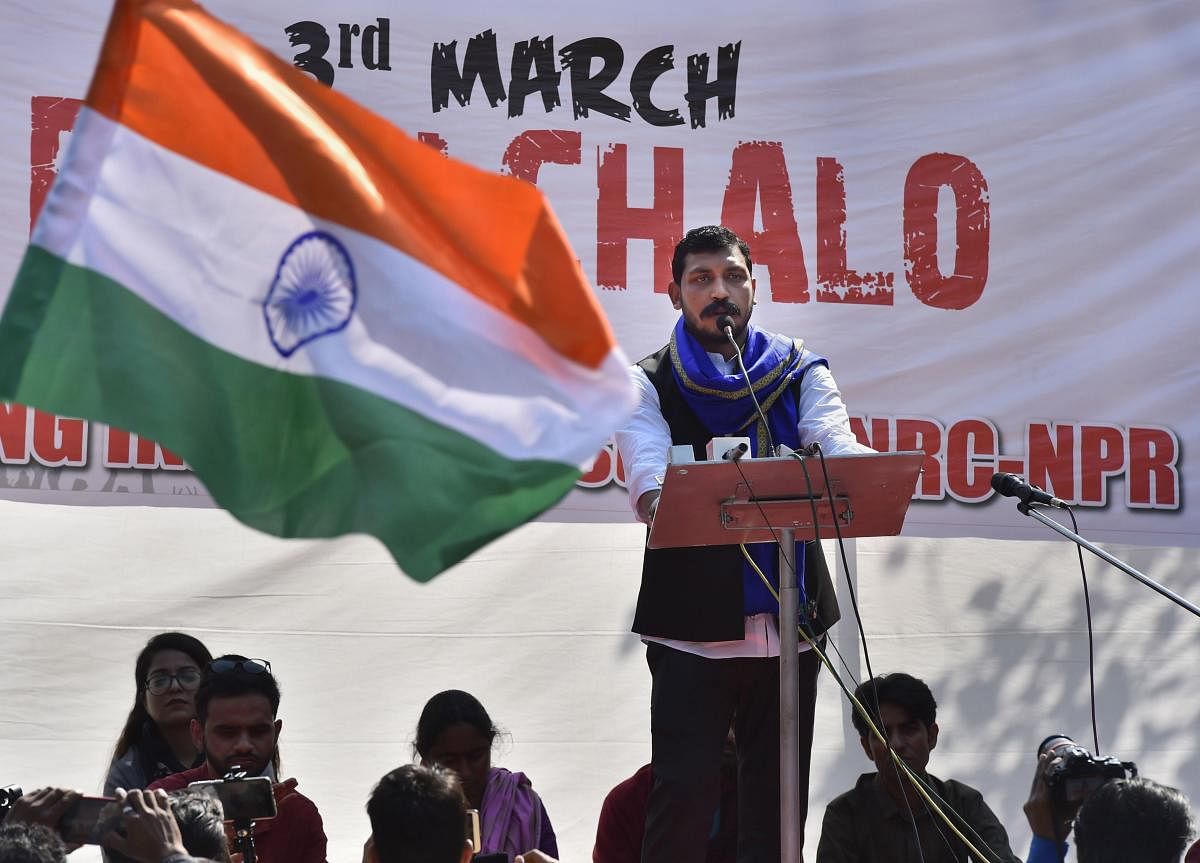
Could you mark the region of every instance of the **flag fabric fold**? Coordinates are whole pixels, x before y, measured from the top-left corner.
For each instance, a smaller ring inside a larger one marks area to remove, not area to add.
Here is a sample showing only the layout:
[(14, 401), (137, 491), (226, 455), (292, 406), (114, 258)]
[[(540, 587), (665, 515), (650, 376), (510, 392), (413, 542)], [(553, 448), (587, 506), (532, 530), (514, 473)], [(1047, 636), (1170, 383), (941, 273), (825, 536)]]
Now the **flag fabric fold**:
[(248, 525), (284, 537), (326, 537), (361, 531), (380, 538), (407, 574), (423, 581), (558, 502), (634, 404), (624, 358), (557, 220), (537, 188), (445, 158), (350, 100), (320, 85), (186, 0), (118, 0), (86, 102), (0, 319), (0, 398), (115, 425), (159, 442), (184, 458), (218, 503)]

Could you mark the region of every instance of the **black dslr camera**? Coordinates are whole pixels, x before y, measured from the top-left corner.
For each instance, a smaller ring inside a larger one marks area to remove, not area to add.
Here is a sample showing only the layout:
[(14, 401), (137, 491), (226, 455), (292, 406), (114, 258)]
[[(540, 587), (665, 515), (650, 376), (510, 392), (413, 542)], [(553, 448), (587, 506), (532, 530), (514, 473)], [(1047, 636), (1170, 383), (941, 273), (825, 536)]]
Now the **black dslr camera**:
[(23, 794), (22, 789), (14, 785), (0, 788), (0, 822), (7, 815), (8, 811)]
[(1114, 779), (1134, 778), (1138, 775), (1136, 765), (1132, 762), (1122, 762), (1111, 756), (1100, 758), (1095, 757), (1086, 749), (1065, 735), (1057, 734), (1046, 738), (1038, 748), (1038, 755), (1051, 750), (1056, 758), (1046, 769), (1044, 776), (1055, 810), (1067, 817), (1072, 817), (1086, 796), (1105, 783)]

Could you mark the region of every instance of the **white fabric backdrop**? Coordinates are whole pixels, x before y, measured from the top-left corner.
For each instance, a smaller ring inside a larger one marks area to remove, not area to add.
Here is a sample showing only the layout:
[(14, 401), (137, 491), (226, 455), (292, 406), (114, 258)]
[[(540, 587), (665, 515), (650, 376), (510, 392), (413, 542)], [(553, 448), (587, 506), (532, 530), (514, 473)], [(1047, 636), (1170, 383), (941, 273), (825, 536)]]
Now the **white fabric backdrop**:
[[(324, 814), (333, 863), (355, 863), (368, 830), (363, 805), (374, 780), (410, 757), (415, 721), (427, 696), (453, 686), (474, 692), (508, 733), (495, 762), (528, 772), (547, 803), (565, 861), (589, 860), (600, 803), (608, 789), (649, 759), (648, 682), (642, 647), (627, 630), (636, 593), (641, 531), (630, 525), (530, 524), (424, 587), (398, 577), (381, 546), (365, 538), (323, 543), (275, 540), (247, 530), (220, 511), (149, 508), (80, 508), (0, 502), (0, 520), (7, 528), (0, 592), (0, 783), (69, 785), (96, 793), (132, 694), (131, 667), (139, 647), (157, 630), (179, 627), (201, 636), (212, 649), (270, 658), (283, 686), (283, 772), (297, 777)], [(1086, 641), (1075, 556), (1066, 542), (901, 539), (857, 540), (858, 588), (875, 672), (905, 670), (927, 679), (939, 701), (942, 733), (930, 770), (977, 786), (1008, 828), (1022, 857), (1029, 837), (1021, 812), (1040, 739), (1060, 730), (1088, 744)], [(1175, 785), (1199, 801), (1200, 652), (1194, 619), (1116, 571), (1089, 562), (1097, 640), (1098, 705), (1102, 750), (1137, 762), (1144, 775)], [(813, 853), (824, 804), (868, 768), (832, 681), (821, 682), (807, 851)], [(1114, 546), (1109, 548), (1186, 596), (1200, 595), (1194, 555), (1178, 549)], [(856, 673), (861, 659), (848, 606), (834, 638)]]

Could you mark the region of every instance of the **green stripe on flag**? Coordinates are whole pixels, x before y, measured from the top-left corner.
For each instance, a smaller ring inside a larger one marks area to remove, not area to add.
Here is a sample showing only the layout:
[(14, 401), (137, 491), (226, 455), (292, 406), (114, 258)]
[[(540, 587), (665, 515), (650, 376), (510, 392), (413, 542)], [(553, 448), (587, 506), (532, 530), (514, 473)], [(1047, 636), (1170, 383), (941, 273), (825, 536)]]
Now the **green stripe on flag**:
[(98, 420), (157, 441), (182, 456), (221, 506), (252, 527), (283, 537), (327, 537), (360, 531), (380, 538), (408, 575), (424, 582), (493, 539), (549, 508), (568, 492), (579, 475), (577, 467), (550, 461), (508, 459), (474, 440), (381, 397), (337, 381), (268, 369), (210, 345), (105, 276), (63, 261), (37, 246), (28, 248), (0, 325), (0, 397), (65, 415)]

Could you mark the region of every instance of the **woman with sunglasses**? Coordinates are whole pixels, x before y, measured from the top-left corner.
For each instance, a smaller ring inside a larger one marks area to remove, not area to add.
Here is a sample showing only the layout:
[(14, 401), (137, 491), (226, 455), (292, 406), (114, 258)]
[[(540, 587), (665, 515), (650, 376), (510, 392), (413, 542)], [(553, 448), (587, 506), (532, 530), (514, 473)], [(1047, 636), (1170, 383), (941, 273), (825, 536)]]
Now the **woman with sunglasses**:
[(112, 796), (118, 787), (128, 790), (144, 788), (157, 779), (200, 765), (204, 757), (196, 748), (190, 732), (190, 723), (195, 714), (194, 696), (201, 679), (202, 671), (212, 659), (211, 652), (197, 639), (184, 633), (168, 632), (153, 636), (139, 654), (135, 666), (135, 692), (134, 703), (116, 745), (104, 789), (105, 796)]
[(480, 811), (481, 854), (506, 854), (510, 860), (534, 849), (556, 859), (559, 853), (555, 834), (544, 806), (525, 774), (491, 766), (491, 749), (497, 730), (482, 704), (473, 696), (461, 690), (448, 690), (433, 696), (426, 704), (419, 718), (414, 747), (423, 767), (436, 764), (458, 775), (469, 808)]

